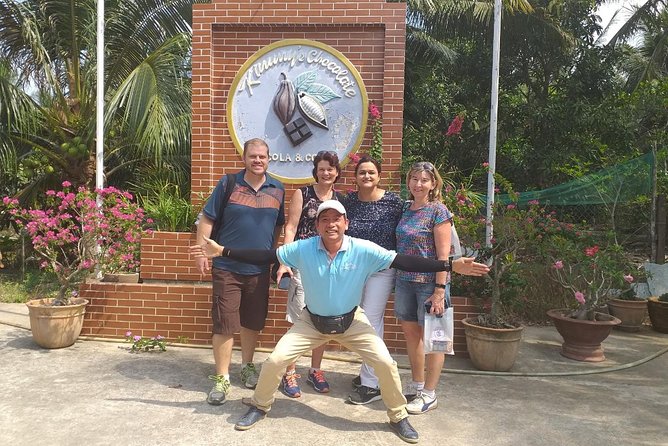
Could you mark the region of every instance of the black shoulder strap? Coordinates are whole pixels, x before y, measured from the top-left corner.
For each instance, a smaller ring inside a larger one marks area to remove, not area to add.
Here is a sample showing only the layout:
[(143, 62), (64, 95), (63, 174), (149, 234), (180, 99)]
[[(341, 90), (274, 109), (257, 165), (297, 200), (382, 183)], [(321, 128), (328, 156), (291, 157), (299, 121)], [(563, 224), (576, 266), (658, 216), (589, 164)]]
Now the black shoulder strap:
[(220, 206), (217, 213), (217, 217), (215, 221), (209, 238), (213, 240), (217, 240), (218, 234), (222, 226), (224, 214), (225, 209), (235, 186), (236, 182), (236, 174), (228, 174), (226, 177), (225, 191), (221, 200)]

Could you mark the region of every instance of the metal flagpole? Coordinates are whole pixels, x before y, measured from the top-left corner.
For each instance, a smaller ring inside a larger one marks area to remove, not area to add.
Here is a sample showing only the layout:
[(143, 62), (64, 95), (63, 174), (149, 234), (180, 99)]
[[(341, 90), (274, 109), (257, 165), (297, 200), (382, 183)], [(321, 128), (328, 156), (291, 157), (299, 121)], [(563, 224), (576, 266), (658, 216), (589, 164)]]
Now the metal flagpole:
[(500, 51), (501, 18), (502, 4), (501, 0), (495, 0), (494, 5), (494, 29), (493, 40), (492, 81), (490, 113), (489, 147), (488, 164), (488, 182), (487, 193), (486, 216), (486, 234), (485, 241), (487, 247), (491, 247), (491, 241), (493, 234), (493, 206), (495, 190), (495, 182), (494, 178), (496, 159), (496, 149), (498, 102), (499, 76)]
[[(104, 50), (104, 0), (97, 0), (97, 28), (96, 58), (97, 62), (96, 73), (97, 74), (96, 95), (96, 188), (100, 189), (104, 188), (104, 61), (105, 57)], [(98, 206), (101, 205), (100, 200), (98, 196)]]

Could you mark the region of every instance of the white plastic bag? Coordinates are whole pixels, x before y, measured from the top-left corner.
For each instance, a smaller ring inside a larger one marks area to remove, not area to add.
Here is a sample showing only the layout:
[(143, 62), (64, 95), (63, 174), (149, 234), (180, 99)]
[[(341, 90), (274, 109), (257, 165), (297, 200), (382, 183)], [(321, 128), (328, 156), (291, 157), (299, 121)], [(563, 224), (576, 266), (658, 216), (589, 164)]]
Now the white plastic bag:
[(449, 307), (445, 311), (441, 318), (429, 313), (425, 314), (424, 331), (423, 337), (425, 354), (434, 353), (444, 353), (448, 355), (454, 355), (453, 343), (454, 337), (454, 319), (453, 307)]

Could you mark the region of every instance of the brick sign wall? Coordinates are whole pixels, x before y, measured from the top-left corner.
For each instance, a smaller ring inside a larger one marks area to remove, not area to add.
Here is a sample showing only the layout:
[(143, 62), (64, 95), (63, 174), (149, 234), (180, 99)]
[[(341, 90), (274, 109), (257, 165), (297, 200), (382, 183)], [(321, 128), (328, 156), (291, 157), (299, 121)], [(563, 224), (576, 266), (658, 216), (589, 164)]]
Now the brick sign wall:
[[(267, 45), (285, 39), (309, 39), (329, 45), (341, 53), (356, 67), (364, 82), (368, 96), (381, 110), (383, 123), (383, 187), (398, 191), (402, 143), (403, 95), (406, 4), (381, 0), (361, 1), (239, 1), (220, 0), (193, 6), (192, 100), (192, 202), (201, 203), (224, 173), (237, 171), (244, 167), (228, 130), (226, 108), (231, 85), (241, 66), (256, 52)], [(160, 334), (174, 341), (181, 336), (197, 344), (210, 343), (210, 277), (200, 277), (186, 249), (195, 238), (192, 234), (163, 232), (145, 236), (142, 241), (140, 285), (92, 283), (82, 288), (82, 294), (91, 300), (86, 316), (83, 335), (122, 337), (129, 329), (135, 334), (151, 336)], [(260, 347), (272, 348), (289, 326), (285, 321), (286, 291), (271, 289), (268, 324), (260, 337)], [(385, 341), (392, 352), (404, 352), (404, 341), (390, 301), (386, 313)], [(475, 313), (475, 308), (465, 298), (454, 298), (457, 320)], [(352, 189), (353, 165), (347, 165), (338, 186), (340, 190)], [(461, 325), (457, 321), (455, 349), (462, 354), (466, 350)], [(285, 184), (288, 198), (299, 185)], [(371, 134), (367, 129), (362, 147), (370, 146)]]

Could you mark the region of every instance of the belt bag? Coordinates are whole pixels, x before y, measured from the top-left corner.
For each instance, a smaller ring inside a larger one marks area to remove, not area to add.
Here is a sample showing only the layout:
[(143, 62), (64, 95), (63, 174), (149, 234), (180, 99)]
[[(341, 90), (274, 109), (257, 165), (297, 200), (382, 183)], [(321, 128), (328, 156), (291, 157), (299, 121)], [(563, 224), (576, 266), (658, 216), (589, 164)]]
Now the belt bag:
[(322, 316), (315, 314), (309, 312), (312, 323), (319, 332), (323, 334), (340, 334), (345, 332), (349, 328), (352, 323), (357, 308), (356, 306), (353, 310), (346, 314), (335, 316)]

